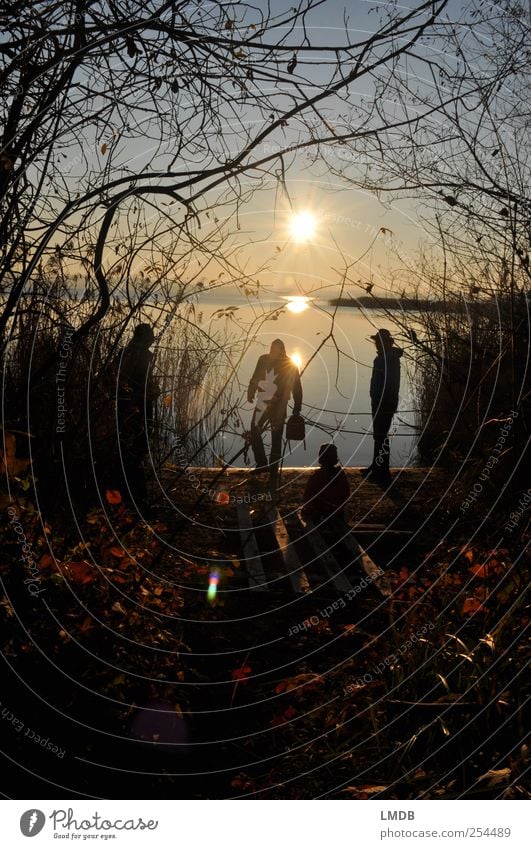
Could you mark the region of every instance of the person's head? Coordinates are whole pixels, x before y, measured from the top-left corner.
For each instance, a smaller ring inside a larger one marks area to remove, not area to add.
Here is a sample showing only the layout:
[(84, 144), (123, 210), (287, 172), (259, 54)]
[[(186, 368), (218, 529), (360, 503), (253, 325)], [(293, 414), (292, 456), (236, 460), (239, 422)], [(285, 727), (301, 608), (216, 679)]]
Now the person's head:
[(282, 340), (276, 339), (271, 343), (270, 350), (270, 355), (276, 357), (276, 358), (287, 357), (285, 346)]
[(150, 347), (153, 343), (155, 338), (154, 332), (150, 324), (145, 323), (136, 325), (133, 336), (133, 343), (146, 347)]
[(319, 449), (319, 462), (322, 467), (327, 468), (332, 468), (338, 464), (338, 455), (336, 446), (332, 443), (322, 443)]
[(394, 340), (390, 333), (388, 329), (383, 328), (378, 330), (375, 334), (370, 337), (375, 343), (376, 347), (379, 351), (387, 350), (391, 349), (394, 343)]

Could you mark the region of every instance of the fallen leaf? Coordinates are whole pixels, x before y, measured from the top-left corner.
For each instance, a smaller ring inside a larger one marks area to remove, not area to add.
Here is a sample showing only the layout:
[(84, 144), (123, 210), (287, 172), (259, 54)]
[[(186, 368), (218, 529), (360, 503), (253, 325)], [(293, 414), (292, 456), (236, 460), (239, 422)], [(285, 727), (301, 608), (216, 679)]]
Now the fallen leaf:
[(105, 496), (108, 503), (112, 505), (116, 505), (122, 503), (122, 496), (118, 490), (106, 490)]
[(503, 768), (496, 770), (490, 770), (481, 776), (478, 780), (481, 781), (486, 781), (489, 787), (493, 787), (503, 783), (510, 782), (511, 772), (510, 768)]
[(231, 676), (232, 680), (238, 681), (239, 680), (247, 680), (249, 674), (252, 670), (250, 666), (245, 665), (237, 669), (232, 671)]
[(482, 607), (481, 602), (477, 599), (473, 597), (467, 597), (464, 602), (462, 610), (463, 615), (469, 614), (473, 615)]
[(51, 555), (46, 553), (39, 559), (39, 568), (42, 570), (53, 567), (55, 564), (55, 562)]
[[(0, 474), (7, 474), (11, 476), (18, 475), (30, 465), (30, 460), (20, 459), (16, 459), (16, 436), (12, 433), (4, 432), (4, 441), (5, 449), (0, 447)], [(24, 488), (29, 488), (29, 486)]]
[(65, 570), (67, 579), (75, 583), (85, 584), (94, 582), (97, 577), (97, 570), (85, 561), (79, 562), (70, 562), (63, 564), (63, 569)]
[(248, 789), (254, 787), (253, 781), (244, 773), (239, 773), (231, 782), (231, 786), (235, 789), (247, 790)]
[(493, 635), (489, 633), (482, 638), (480, 638), (480, 642), (482, 642), (486, 645), (493, 651), (494, 651), (495, 647), (495, 641)]
[(294, 707), (290, 705), (286, 709), (283, 713), (273, 718), (271, 722), (272, 725), (276, 726), (284, 724), (292, 718), (297, 715), (297, 711)]
[(373, 795), (387, 791), (387, 785), (369, 785), (367, 786), (363, 786), (357, 787), (353, 786), (349, 786), (341, 790), (342, 794), (346, 793), (357, 799), (368, 799)]

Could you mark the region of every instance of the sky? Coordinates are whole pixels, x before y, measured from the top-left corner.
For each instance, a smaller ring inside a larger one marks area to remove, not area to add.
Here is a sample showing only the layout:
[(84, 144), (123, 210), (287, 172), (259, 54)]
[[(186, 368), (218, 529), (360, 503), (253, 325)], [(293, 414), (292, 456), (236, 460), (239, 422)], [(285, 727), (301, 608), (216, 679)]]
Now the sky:
[[(381, 295), (397, 295), (403, 290), (403, 275), (397, 283), (394, 272), (403, 262), (415, 266), (415, 253), (420, 242), (431, 242), (420, 221), (414, 203), (410, 200), (381, 203), (374, 195), (330, 174), (322, 164), (313, 166), (307, 151), (293, 156), (286, 174), (286, 187), (290, 197), (280, 191), (274, 176), (241, 210), (239, 218), (241, 229), (235, 242), (241, 245), (242, 264), (251, 255), (256, 266), (267, 265), (268, 269), (260, 273), (260, 284), (264, 292), (287, 294), (311, 294), (317, 291), (326, 296), (338, 296), (342, 272), (346, 264), (352, 264), (350, 292), (363, 295), (363, 287), (370, 281)], [(314, 43), (328, 45), (344, 43), (346, 21), (350, 38), (357, 41), (366, 38), (379, 24), (380, 16), (372, 3), (357, 1), (346, 6), (339, 2), (327, 2), (313, 11), (308, 22), (308, 31)], [(314, 217), (315, 233), (305, 241), (294, 239), (291, 230), (292, 218), (302, 213)], [(339, 146), (327, 149), (327, 156), (337, 166), (353, 166), (353, 151)], [(262, 144), (260, 154), (266, 155), (290, 143), (296, 136), (288, 131)], [(370, 86), (363, 82), (351, 87), (349, 98), (351, 104), (357, 103), (362, 95), (370, 94)], [(318, 53), (310, 56), (314, 64), (316, 79), (322, 78)], [(274, 2), (271, 11), (287, 8), (284, 2)]]
[[(257, 193), (240, 213), (242, 256), (250, 242), (257, 266), (271, 258), (268, 271), (261, 273), (260, 280), (263, 290), (285, 294), (311, 294), (317, 291), (331, 297), (337, 296), (345, 263), (354, 263), (351, 273), (354, 281), (373, 282), (380, 294), (395, 295), (402, 291), (402, 284), (395, 283), (392, 271), (400, 264), (399, 256), (409, 264), (415, 265), (414, 254), (420, 242), (430, 241), (430, 235), (424, 231), (413, 201), (404, 200), (383, 204), (372, 194), (329, 174), (322, 165), (310, 167), (310, 154), (303, 152), (295, 156), (285, 178), (290, 198), (278, 193), (277, 182), (272, 178), (270, 188)], [(346, 23), (350, 39), (362, 40), (378, 26), (380, 16), (373, 3), (357, 0), (347, 5), (341, 2), (327, 2), (313, 10), (308, 22), (308, 31), (313, 43), (328, 45), (344, 43)], [(303, 213), (315, 218), (315, 231), (310, 239), (300, 241), (293, 237), (291, 225), (293, 217)], [(334, 165), (352, 166), (353, 152), (339, 146), (327, 150), (327, 157), (335, 159)], [(353, 104), (369, 92), (369, 86), (363, 82), (351, 88), (349, 99)], [(286, 142), (279, 138), (263, 144), (263, 153), (272, 152)], [(273, 12), (287, 8), (284, 2), (277, 0), (271, 6)], [(363, 286), (352, 283), (351, 290), (363, 295)], [(319, 57), (312, 54), (312, 62), (318, 62)]]
[[(293, 156), (285, 180), (286, 191), (279, 191), (279, 183), (273, 174), (263, 176), (264, 185), (240, 210), (238, 231), (229, 225), (227, 240), (236, 250), (242, 268), (260, 268), (260, 286), (265, 293), (338, 295), (343, 267), (351, 265), (349, 286), (351, 294), (363, 294), (363, 287), (371, 282), (380, 295), (399, 295), (403, 288), (403, 275), (397, 272), (404, 264), (414, 269), (420, 243), (432, 245), (432, 236), (424, 230), (418, 206), (410, 199), (382, 202), (370, 192), (359, 189), (348, 177), (357, 175), (356, 153), (338, 145), (327, 149), (326, 155), (335, 168), (344, 167), (347, 180), (335, 176), (322, 164), (312, 164), (306, 151)], [(121, 163), (133, 173), (142, 174), (159, 142), (156, 122), (149, 128), (143, 116), (129, 136), (117, 122), (103, 129), (97, 122), (87, 128), (81, 155), (72, 147), (58, 148), (55, 155), (64, 157), (63, 176), (74, 185), (87, 165), (97, 178), (113, 154), (120, 172)], [(408, 10), (406, 5), (383, 3), (376, 7), (372, 1), (356, 0), (348, 4), (337, 0), (327, 0), (309, 14), (305, 25), (314, 44), (330, 46), (344, 43), (346, 26), (351, 40), (362, 40), (377, 29), (386, 9)], [(301, 68), (306, 77), (317, 82), (324, 79), (323, 59), (318, 51), (298, 56), (298, 70), (293, 74), (294, 85)], [(355, 107), (371, 95), (370, 83), (363, 80), (350, 86), (348, 102), (325, 112), (327, 119), (334, 120), (333, 109)], [(297, 138), (297, 127), (289, 126), (261, 144), (258, 155), (266, 155)], [(295, 239), (291, 226), (293, 217), (302, 214), (312, 217), (315, 229), (309, 239)], [(171, 134), (154, 161), (161, 176), (174, 158)], [(182, 85), (174, 101), (169, 96), (168, 109), (182, 108), (194, 110), (187, 98), (186, 86)], [(268, 4), (273, 15), (290, 7), (284, 0), (274, 0), (269, 4), (260, 1), (254, 6), (265, 10)], [(427, 55), (439, 53), (442, 46), (431, 40), (418, 46), (418, 51)], [(248, 109), (243, 120), (255, 131), (263, 119)], [(201, 165), (201, 154), (198, 150), (187, 162), (176, 164), (185, 169)], [(462, 5), (452, 0), (446, 14), (459, 16)], [(234, 125), (228, 146), (240, 144), (238, 128)], [(214, 261), (207, 275), (216, 280), (220, 267)], [(244, 192), (257, 176), (253, 174), (241, 180)], [(135, 124), (135, 114), (121, 115), (122, 122)], [(154, 224), (157, 212), (147, 216), (147, 229)], [(289, 87), (280, 96), (282, 103), (289, 102)], [(96, 110), (99, 105), (96, 97), (86, 108)], [(290, 42), (297, 42), (301, 33), (290, 35)], [(209, 223), (203, 218), (203, 232), (208, 232)], [(224, 127), (231, 125), (228, 116)]]

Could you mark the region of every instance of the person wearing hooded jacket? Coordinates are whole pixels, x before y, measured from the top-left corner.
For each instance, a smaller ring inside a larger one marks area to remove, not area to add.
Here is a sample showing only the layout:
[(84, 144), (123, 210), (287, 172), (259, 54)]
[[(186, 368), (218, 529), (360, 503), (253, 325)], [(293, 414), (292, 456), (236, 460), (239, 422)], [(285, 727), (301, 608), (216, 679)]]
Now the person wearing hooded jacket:
[(391, 481), (389, 466), (390, 455), (389, 434), (392, 420), (398, 406), (400, 383), (400, 359), (403, 354), (403, 350), (395, 345), (389, 330), (380, 328), (371, 338), (375, 343), (377, 354), (374, 360), (370, 385), (374, 449), (373, 460), (370, 466), (363, 472), (364, 476), (377, 482), (386, 484)]
[(149, 435), (153, 421), (153, 407), (159, 390), (153, 375), (153, 354), (150, 349), (156, 337), (150, 324), (140, 324), (136, 326), (131, 342), (119, 353), (117, 414), (119, 433), (121, 469), (121, 480), (120, 489), (124, 490), (123, 494), (126, 498), (128, 491), (137, 506), (143, 509), (147, 508), (147, 488), (143, 462), (149, 451)]
[[(299, 415), (302, 403), (302, 388), (298, 369), (287, 355), (284, 343), (279, 339), (275, 339), (271, 345), (269, 354), (260, 356), (248, 387), (248, 400), (251, 404), (256, 397), (256, 404), (251, 423), (250, 440), (256, 464), (255, 473), (269, 471), (272, 477), (277, 476), (282, 450), (282, 438), (288, 403), (292, 395), (294, 402), (293, 415)], [(266, 427), (271, 427), (271, 446), (269, 464), (265, 453), (262, 434)]]

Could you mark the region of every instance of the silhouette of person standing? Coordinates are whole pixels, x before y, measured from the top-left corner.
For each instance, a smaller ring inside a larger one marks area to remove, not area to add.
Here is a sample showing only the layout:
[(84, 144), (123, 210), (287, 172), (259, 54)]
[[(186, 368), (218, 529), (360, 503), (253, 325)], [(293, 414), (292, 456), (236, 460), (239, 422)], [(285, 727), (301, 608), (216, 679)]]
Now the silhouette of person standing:
[(389, 459), (390, 452), (388, 435), (392, 420), (398, 406), (400, 382), (400, 359), (403, 353), (402, 349), (394, 346), (394, 341), (388, 329), (379, 329), (376, 334), (370, 337), (375, 342), (377, 353), (373, 365), (370, 387), (374, 448), (374, 454), (372, 463), (362, 474), (378, 483), (388, 484), (391, 480), (389, 468)]
[[(252, 403), (256, 395), (256, 405), (251, 422), (250, 439), (256, 465), (255, 473), (268, 471), (273, 478), (277, 475), (282, 451), (282, 438), (288, 403), (292, 394), (294, 401), (294, 415), (300, 414), (302, 399), (302, 388), (298, 369), (287, 355), (284, 344), (279, 338), (272, 342), (269, 354), (260, 356), (248, 388), (248, 401)], [(268, 425), (271, 429), (271, 451), (268, 465), (261, 433)]]
[(148, 324), (140, 324), (135, 329), (132, 340), (121, 352), (119, 363), (118, 382), (118, 403), (117, 408), (123, 495), (129, 491), (135, 504), (141, 508), (147, 508), (147, 489), (143, 461), (149, 450), (149, 434), (152, 428), (154, 402), (158, 394), (158, 388), (152, 375), (153, 353), (149, 350), (155, 339), (152, 327)]

